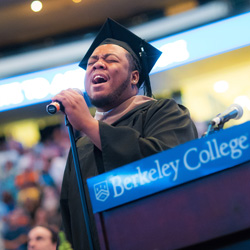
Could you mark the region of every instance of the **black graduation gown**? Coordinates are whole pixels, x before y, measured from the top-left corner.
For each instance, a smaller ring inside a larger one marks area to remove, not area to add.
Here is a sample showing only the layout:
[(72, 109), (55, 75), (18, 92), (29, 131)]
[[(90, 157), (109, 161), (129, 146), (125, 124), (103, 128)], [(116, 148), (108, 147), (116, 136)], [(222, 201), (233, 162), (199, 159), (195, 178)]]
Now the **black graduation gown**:
[[(81, 172), (83, 179), (84, 187), (87, 197), (88, 208), (90, 212), (91, 229), (94, 239), (94, 245), (95, 249), (99, 249), (96, 230), (87, 189), (86, 179), (88, 178), (124, 165), (159, 152), (176, 146), (193, 139), (197, 138), (197, 132), (193, 122), (190, 118), (189, 112), (184, 106), (176, 104), (175, 100), (169, 99), (157, 101), (149, 101), (133, 109), (111, 125), (99, 121), (100, 132), (102, 151), (95, 147), (91, 141), (86, 137), (80, 138), (77, 142), (77, 148), (79, 156)], [(89, 250), (88, 242), (78, 188), (72, 156), (70, 151), (65, 170), (61, 193), (61, 210), (63, 222), (63, 227), (67, 237), (75, 250)]]

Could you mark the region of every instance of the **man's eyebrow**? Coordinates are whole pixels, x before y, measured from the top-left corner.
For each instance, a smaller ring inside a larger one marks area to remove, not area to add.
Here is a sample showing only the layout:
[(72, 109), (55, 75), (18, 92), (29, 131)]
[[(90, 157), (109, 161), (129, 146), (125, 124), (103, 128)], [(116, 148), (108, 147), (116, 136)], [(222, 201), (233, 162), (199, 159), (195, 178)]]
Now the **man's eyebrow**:
[(93, 55), (92, 57), (91, 55), (89, 59), (98, 59), (98, 56), (97, 55)]
[[(108, 53), (100, 57), (103, 57), (104, 59), (108, 57), (109, 56), (114, 56), (118, 58), (119, 58), (116, 54), (112, 53)], [(89, 59), (97, 59), (101, 56), (96, 55), (92, 55), (92, 57), (91, 55)]]

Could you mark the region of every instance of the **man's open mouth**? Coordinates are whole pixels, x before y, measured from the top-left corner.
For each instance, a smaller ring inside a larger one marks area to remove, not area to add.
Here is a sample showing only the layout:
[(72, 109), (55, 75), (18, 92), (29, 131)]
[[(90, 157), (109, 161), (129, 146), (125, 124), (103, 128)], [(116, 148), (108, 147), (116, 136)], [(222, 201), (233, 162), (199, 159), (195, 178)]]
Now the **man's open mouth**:
[(102, 83), (107, 82), (107, 77), (102, 75), (95, 75), (93, 78), (93, 82), (94, 84), (98, 84)]

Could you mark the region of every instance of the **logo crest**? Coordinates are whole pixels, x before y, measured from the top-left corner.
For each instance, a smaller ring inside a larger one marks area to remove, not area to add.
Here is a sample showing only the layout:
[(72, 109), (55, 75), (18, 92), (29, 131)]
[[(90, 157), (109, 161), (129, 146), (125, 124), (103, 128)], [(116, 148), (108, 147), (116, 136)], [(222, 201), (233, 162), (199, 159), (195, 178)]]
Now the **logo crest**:
[(100, 182), (94, 185), (95, 196), (97, 200), (104, 202), (109, 196), (110, 193), (109, 192), (107, 181), (104, 181)]

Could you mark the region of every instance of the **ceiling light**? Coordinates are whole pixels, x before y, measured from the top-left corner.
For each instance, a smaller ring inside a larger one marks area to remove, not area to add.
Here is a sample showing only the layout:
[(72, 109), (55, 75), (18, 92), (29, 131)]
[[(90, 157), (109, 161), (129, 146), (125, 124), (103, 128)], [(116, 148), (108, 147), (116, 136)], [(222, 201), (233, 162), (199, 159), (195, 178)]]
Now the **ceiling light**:
[(215, 82), (214, 87), (214, 91), (218, 93), (222, 93), (227, 91), (228, 89), (228, 82), (223, 80), (221, 81), (219, 81)]
[(42, 7), (42, 2), (38, 1), (34, 1), (31, 3), (31, 7), (32, 11), (37, 12), (41, 11), (41, 10), (43, 6)]
[(75, 3), (80, 3), (82, 1), (80, 0), (71, 0)]

